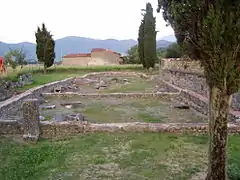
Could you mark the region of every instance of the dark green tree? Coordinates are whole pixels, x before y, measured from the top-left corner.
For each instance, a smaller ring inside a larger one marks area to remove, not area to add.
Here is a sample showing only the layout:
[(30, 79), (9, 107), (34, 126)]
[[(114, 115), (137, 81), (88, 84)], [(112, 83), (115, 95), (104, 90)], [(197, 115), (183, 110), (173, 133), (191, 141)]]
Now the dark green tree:
[(178, 42), (189, 56), (193, 58), (201, 61), (209, 88), (209, 157), (208, 172), (205, 180), (227, 180), (227, 148), (228, 135), (227, 126), (231, 102), (232, 94), (239, 90), (240, 82), (240, 2), (237, 0), (186, 0), (182, 1), (176, 0), (158, 0), (158, 12), (162, 9), (164, 19), (173, 27)]
[(170, 45), (166, 50), (165, 58), (179, 58), (183, 55), (181, 49), (181, 47), (176, 43), (174, 43)]
[(40, 27), (37, 28), (37, 32), (35, 34), (37, 46), (36, 44), (36, 52), (38, 60), (38, 61), (43, 63), (44, 65), (44, 73), (46, 73), (47, 68), (52, 66), (54, 62), (55, 56), (55, 50), (54, 52), (55, 45), (55, 41), (54, 41), (52, 36), (50, 32), (46, 30), (45, 24), (42, 24), (42, 28), (40, 30)]
[(156, 28), (156, 21), (154, 16), (153, 15), (153, 9), (151, 4), (147, 2), (146, 7), (146, 12), (144, 16), (144, 60), (147, 65), (146, 66), (147, 69), (152, 68), (154, 68), (156, 59), (157, 59), (156, 44), (156, 33), (157, 35)]
[(139, 25), (138, 40), (138, 54), (140, 62), (143, 66), (144, 70), (147, 66), (147, 65), (144, 59), (144, 20), (142, 20), (140, 26)]

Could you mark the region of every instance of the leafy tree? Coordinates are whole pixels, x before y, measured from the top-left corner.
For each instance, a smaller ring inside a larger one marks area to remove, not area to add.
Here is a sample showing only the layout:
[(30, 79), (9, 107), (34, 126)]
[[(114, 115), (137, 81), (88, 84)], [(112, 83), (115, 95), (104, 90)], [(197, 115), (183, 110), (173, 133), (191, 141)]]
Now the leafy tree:
[(207, 82), (209, 86), (209, 135), (210, 139), (209, 146), (209, 156), (208, 173), (205, 180), (227, 180), (227, 151), (226, 149), (228, 137), (227, 126), (229, 115), (232, 94), (238, 91), (240, 84), (240, 2), (236, 0), (209, 0), (205, 1), (199, 0), (186, 0), (182, 1), (176, 0), (158, 0), (158, 12), (162, 9), (164, 18), (173, 28), (179, 44), (183, 47), (184, 51), (188, 53), (190, 57), (200, 60), (203, 67)]
[(138, 50), (139, 58), (144, 68), (148, 69), (150, 68), (154, 68), (155, 64), (156, 59), (157, 60), (156, 41), (156, 34), (157, 34), (155, 25), (156, 23), (155, 17), (153, 15), (153, 9), (151, 4), (147, 2), (146, 6), (145, 12), (143, 19), (141, 22), (139, 29), (138, 40)]
[(182, 52), (180, 47), (177, 43), (173, 43), (173, 44), (169, 46), (166, 50), (165, 58), (180, 58), (182, 56)]
[(124, 63), (131, 64), (139, 64), (141, 63), (139, 58), (138, 51), (138, 45), (136, 45), (132, 47), (128, 50), (127, 55), (128, 53), (128, 56), (127, 61)]
[(37, 32), (35, 34), (37, 46), (36, 44), (36, 52), (38, 60), (38, 61), (43, 63), (44, 65), (44, 73), (46, 73), (47, 68), (52, 66), (54, 62), (55, 56), (54, 47), (55, 49), (55, 42), (52, 37), (51, 33), (46, 29), (45, 24), (42, 24), (42, 28), (40, 30), (40, 27), (37, 28)]
[(16, 69), (19, 64), (21, 66), (21, 70), (25, 64), (26, 65), (27, 65), (26, 56), (25, 52), (21, 49), (21, 50), (16, 49), (14, 50), (10, 49), (10, 51), (5, 54), (4, 58), (6, 63), (7, 63), (14, 69)]
[(157, 56), (160, 57), (165, 57), (166, 52), (166, 48), (158, 48), (157, 51)]

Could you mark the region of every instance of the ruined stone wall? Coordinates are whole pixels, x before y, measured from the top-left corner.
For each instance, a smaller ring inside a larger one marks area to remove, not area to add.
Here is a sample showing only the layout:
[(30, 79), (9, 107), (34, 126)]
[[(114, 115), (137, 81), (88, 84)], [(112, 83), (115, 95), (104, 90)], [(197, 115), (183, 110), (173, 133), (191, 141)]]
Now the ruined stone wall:
[(203, 69), (200, 65), (200, 62), (198, 61), (192, 61), (188, 59), (184, 58), (171, 58), (167, 59), (162, 59), (163, 69), (168, 69), (184, 71), (198, 73), (203, 73)]
[(12, 81), (8, 80), (0, 79), (0, 102), (10, 98), (15, 94), (15, 88), (19, 88), (25, 86), (23, 85), (31, 84), (33, 83), (33, 79), (31, 74), (22, 74), (24, 75), (20, 75), (16, 81)]
[[(162, 73), (164, 80), (178, 87), (192, 91), (201, 95), (205, 97), (208, 97), (209, 92), (207, 83), (203, 74), (201, 71), (195, 72), (194, 68), (192, 69), (187, 69), (187, 70), (182, 67), (183, 65), (179, 59), (179, 62), (175, 60), (173, 63), (173, 59), (169, 66), (166, 65)], [(240, 93), (235, 93), (234, 95), (233, 93), (232, 105), (232, 109), (238, 111), (240, 110)], [(174, 68), (172, 69), (166, 69), (168, 68)]]
[(75, 79), (73, 78), (69, 78), (67, 79), (50, 83), (33, 88), (21, 94), (14, 96), (1, 104), (0, 105), (0, 119), (11, 119), (15, 117), (13, 116), (18, 116), (17, 112), (21, 111), (23, 101), (28, 98), (37, 98), (44, 92), (48, 92), (54, 88), (55, 87), (59, 85), (71, 84), (71, 82)]
[[(160, 133), (158, 132), (181, 133), (191, 133), (198, 134), (207, 133), (208, 129), (208, 123), (170, 123), (166, 124), (162, 123), (142, 123), (138, 122), (132, 123), (118, 123), (102, 124), (98, 124), (78, 122), (46, 122), (48, 121), (39, 123), (40, 133), (40, 138), (62, 138), (60, 137), (67, 138), (65, 137), (80, 135), (84, 133), (105, 132), (153, 132)], [(22, 126), (15, 121), (0, 121), (0, 135), (23, 135), (24, 132)], [(240, 134), (240, 126), (236, 124), (228, 124), (228, 129), (229, 133), (234, 134)]]

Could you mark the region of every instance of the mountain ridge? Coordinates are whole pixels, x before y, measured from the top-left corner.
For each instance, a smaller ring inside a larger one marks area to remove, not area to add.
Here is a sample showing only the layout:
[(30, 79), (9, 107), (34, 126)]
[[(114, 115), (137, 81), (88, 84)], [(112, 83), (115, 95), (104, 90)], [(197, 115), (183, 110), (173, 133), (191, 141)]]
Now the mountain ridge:
[[(133, 39), (118, 40), (116, 39), (105, 39), (103, 40), (84, 37), (74, 36), (68, 36), (60, 39), (55, 40), (55, 45), (56, 61), (62, 60), (61, 59), (61, 57), (67, 54), (72, 53), (85, 53), (89, 52), (94, 48), (104, 48), (113, 50), (122, 54), (126, 54), (127, 50), (131, 47), (137, 44), (137, 41)], [(36, 55), (35, 51), (36, 45), (35, 43), (27, 42), (11, 43), (7, 43), (0, 41), (0, 56), (4, 56), (5, 53), (9, 51), (9, 49), (23, 49), (27, 56), (27, 59), (32, 59), (30, 60), (36, 59)], [(157, 40), (157, 47), (159, 48), (163, 48), (167, 47), (174, 42), (163, 40)]]

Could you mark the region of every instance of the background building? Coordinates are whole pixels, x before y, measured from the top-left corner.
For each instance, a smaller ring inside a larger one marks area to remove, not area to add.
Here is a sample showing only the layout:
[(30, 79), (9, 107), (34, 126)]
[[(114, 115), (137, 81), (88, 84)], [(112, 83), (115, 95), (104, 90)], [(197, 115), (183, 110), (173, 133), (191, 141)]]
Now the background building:
[(91, 53), (72, 54), (70, 54), (63, 56), (62, 63), (62, 65), (74, 66), (76, 65), (80, 66), (97, 65), (113, 65), (122, 64), (123, 60), (120, 53), (115, 52), (110, 50), (99, 48), (94, 48), (96, 49), (92, 49)]

